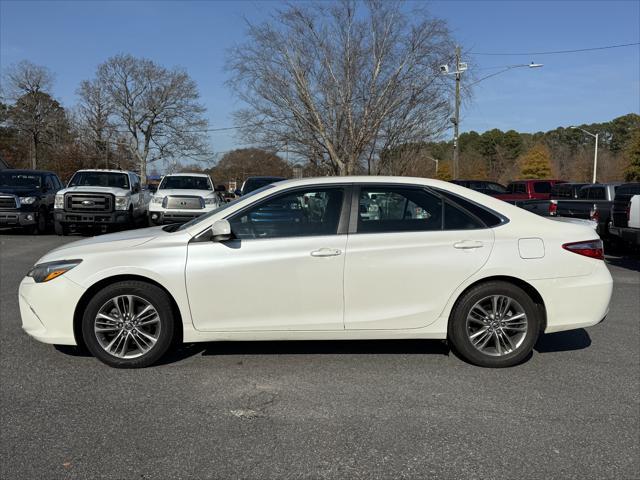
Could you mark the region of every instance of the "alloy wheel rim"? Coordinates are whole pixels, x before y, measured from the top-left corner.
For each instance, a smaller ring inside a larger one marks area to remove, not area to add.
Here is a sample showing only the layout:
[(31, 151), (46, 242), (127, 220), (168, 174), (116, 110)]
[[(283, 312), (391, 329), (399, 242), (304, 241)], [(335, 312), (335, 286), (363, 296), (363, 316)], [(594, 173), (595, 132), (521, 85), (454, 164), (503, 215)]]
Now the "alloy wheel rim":
[(156, 344), (160, 336), (161, 326), (159, 314), (152, 304), (139, 296), (131, 295), (121, 295), (112, 298), (105, 302), (99, 310), (94, 320), (94, 333), (99, 344), (103, 350), (113, 356), (123, 359), (131, 359), (141, 357), (150, 351)]
[(520, 347), (526, 337), (528, 325), (527, 316), (522, 306), (514, 299), (505, 295), (491, 295), (484, 298), (475, 303), (468, 313), (466, 321), (466, 330), (469, 341), (477, 350), (486, 355), (499, 357), (512, 353)]

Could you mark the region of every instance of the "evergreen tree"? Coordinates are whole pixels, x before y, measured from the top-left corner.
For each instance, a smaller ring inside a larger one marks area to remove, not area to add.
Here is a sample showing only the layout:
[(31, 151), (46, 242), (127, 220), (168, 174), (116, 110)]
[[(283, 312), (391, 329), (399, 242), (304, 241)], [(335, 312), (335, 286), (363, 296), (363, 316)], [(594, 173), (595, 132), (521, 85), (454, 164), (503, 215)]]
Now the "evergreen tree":
[(640, 181), (640, 129), (636, 129), (627, 145), (625, 152), (625, 156), (629, 163), (624, 173), (625, 179), (627, 181)]
[(549, 150), (543, 143), (538, 143), (525, 153), (520, 161), (521, 171), (521, 178), (542, 179), (550, 177), (552, 172), (551, 170), (550, 155)]

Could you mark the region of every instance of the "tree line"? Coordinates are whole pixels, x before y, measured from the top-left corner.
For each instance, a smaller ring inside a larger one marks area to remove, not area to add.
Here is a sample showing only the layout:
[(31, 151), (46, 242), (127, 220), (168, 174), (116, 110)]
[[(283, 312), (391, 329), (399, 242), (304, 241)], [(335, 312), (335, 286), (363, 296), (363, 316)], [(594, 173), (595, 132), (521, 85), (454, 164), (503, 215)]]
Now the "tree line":
[[(228, 86), (245, 106), (234, 114), (240, 143), (254, 146), (225, 154), (212, 170), (220, 181), (240, 181), (249, 174), (291, 175), (291, 166), (277, 154), (286, 150), (305, 176), (373, 174), (427, 176), (449, 179), (453, 143), (444, 139), (450, 127), (453, 82), (440, 72), (440, 65), (452, 63), (455, 42), (445, 20), (432, 16), (420, 3), (342, 0), (335, 2), (294, 3), (277, 10), (264, 22), (247, 25), (246, 40), (228, 52)], [(79, 83), (76, 106), (66, 109), (53, 96), (53, 74), (47, 69), (24, 60), (4, 72), (0, 110), (0, 155), (12, 166), (52, 169), (65, 178), (80, 167), (116, 167), (137, 170), (145, 181), (148, 170), (158, 171), (161, 160), (175, 169), (188, 167), (203, 170), (213, 157), (207, 136), (208, 124), (195, 82), (183, 69), (167, 68), (148, 59), (119, 54), (98, 65), (93, 77)], [(576, 129), (558, 128), (549, 132), (525, 133), (496, 130), (460, 134), (460, 177), (505, 181), (524, 176), (588, 180), (592, 174), (593, 139)], [(604, 123), (580, 126), (600, 136), (598, 179), (613, 180), (640, 178), (638, 147), (640, 123), (638, 114), (629, 114)]]

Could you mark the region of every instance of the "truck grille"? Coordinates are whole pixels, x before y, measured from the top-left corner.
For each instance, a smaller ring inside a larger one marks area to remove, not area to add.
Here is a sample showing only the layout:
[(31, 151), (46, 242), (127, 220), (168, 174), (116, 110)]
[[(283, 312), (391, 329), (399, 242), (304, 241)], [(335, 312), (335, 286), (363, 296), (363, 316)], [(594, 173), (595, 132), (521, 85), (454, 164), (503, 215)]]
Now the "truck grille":
[(11, 195), (12, 196), (6, 195), (7, 196), (2, 195), (4, 196), (0, 196), (0, 209), (4, 210), (11, 209), (16, 209), (17, 207), (17, 199), (15, 196)]
[(65, 197), (65, 210), (69, 212), (109, 212), (113, 211), (113, 195), (107, 194), (67, 194)]
[(163, 207), (167, 209), (200, 209), (204, 208), (204, 203), (201, 197), (195, 196), (168, 196), (164, 198), (164, 203)]

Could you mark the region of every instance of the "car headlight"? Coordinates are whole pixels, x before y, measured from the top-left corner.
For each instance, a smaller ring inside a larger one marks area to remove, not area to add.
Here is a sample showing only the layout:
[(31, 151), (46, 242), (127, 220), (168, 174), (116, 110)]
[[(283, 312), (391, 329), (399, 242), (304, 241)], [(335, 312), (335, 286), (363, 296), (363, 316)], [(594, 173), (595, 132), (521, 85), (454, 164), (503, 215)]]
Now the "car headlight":
[(41, 283), (50, 281), (62, 275), (75, 267), (83, 261), (79, 259), (74, 260), (63, 260), (43, 263), (34, 266), (27, 274), (28, 277), (32, 277), (36, 283)]
[(64, 195), (62, 194), (56, 194), (55, 196), (54, 205), (54, 209), (63, 209), (64, 207)]
[(218, 203), (217, 199), (214, 197), (210, 197), (208, 198), (204, 198), (204, 201), (205, 205), (213, 205)]
[(25, 197), (20, 197), (20, 203), (26, 205), (30, 205), (36, 202), (37, 198), (33, 196), (29, 196)]
[(163, 200), (163, 197), (159, 196), (153, 196), (151, 202), (151, 203), (156, 204), (162, 204)]
[(129, 205), (129, 198), (127, 197), (116, 197), (115, 200), (115, 209), (118, 210), (127, 210)]

